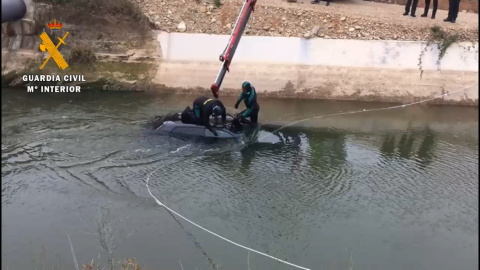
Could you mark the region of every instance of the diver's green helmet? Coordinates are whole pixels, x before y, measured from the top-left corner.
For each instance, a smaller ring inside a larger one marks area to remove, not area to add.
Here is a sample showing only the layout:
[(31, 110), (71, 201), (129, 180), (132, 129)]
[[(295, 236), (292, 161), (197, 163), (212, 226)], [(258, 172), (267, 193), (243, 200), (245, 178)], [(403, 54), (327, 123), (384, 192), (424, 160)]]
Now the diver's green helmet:
[(250, 91), (252, 87), (250, 83), (248, 81), (244, 81), (246, 82), (243, 82), (242, 87), (242, 89), (244, 89), (248, 92)]

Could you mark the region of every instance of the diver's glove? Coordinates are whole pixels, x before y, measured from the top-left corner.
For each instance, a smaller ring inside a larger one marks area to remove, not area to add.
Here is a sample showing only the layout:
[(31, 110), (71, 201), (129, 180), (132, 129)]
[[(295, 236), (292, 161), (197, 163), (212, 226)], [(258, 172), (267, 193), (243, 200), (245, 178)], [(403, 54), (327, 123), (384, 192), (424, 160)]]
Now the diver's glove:
[(239, 103), (238, 101), (237, 104), (236, 102), (234, 106), (236, 110), (237, 108), (238, 110)]

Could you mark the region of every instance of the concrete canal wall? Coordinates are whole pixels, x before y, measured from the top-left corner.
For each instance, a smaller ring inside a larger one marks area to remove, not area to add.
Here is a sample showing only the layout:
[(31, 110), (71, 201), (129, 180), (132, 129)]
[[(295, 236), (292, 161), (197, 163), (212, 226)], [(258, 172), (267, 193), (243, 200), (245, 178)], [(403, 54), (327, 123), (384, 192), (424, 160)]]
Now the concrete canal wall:
[[(458, 90), (468, 85), (477, 84), (460, 94), (448, 96), (437, 102), (474, 105), (478, 106), (478, 44), (466, 43), (455, 44), (448, 48), (447, 52), (440, 61), (440, 71), (437, 63), (439, 51), (436, 45), (431, 45), (423, 54), (422, 60), (423, 78), (420, 77), (419, 58), (427, 43), (403, 41), (385, 41), (310, 39), (287, 37), (269, 37), (243, 36), (233, 61), (222, 85), (223, 95), (238, 94), (238, 89), (243, 81), (247, 80), (253, 83), (261, 95), (285, 97), (301, 97), (344, 100), (359, 100), (408, 102)], [(157, 38), (160, 49), (159, 53), (162, 59), (153, 82), (173, 88), (177, 91), (193, 91), (190, 89), (207, 89), (214, 81), (221, 64), (218, 58), (225, 48), (230, 36), (160, 32)]]

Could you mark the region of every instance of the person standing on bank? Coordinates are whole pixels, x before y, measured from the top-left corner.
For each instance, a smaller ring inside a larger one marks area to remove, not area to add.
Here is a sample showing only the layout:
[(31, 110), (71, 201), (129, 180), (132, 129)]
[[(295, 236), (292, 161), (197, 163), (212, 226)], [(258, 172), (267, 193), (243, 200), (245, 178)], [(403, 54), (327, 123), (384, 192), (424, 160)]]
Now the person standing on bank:
[(458, 15), (459, 10), (460, 0), (449, 0), (449, 8), (448, 17), (443, 21), (448, 22), (455, 23), (456, 19)]
[[(420, 16), (423, 17), (427, 17), (428, 15), (429, 8), (431, 0), (425, 0), (425, 4), (424, 13)], [(435, 19), (436, 12), (438, 7), (438, 0), (433, 0), (433, 8), (432, 15), (431, 19)]]
[[(407, 2), (405, 8), (405, 13), (402, 15), (407, 16), (410, 12), (411, 17), (416, 17), (416, 15), (415, 14), (418, 3), (418, 0), (413, 0), (413, 2), (412, 4), (412, 0), (407, 0)], [(411, 11), (410, 9), (411, 7)]]

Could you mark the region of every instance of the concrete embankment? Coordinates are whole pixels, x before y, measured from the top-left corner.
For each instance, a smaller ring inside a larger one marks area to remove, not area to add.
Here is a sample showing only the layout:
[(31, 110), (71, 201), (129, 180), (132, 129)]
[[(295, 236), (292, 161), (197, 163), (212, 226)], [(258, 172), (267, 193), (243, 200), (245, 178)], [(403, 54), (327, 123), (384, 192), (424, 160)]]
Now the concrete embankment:
[[(436, 99), (432, 103), (478, 106), (478, 44), (464, 43), (454, 44), (449, 47), (438, 65), (439, 51), (435, 43), (425, 49), (425, 43), (408, 41), (385, 41), (322, 39), (308, 39), (288, 37), (273, 37), (243, 36), (221, 89), (221, 96), (237, 95), (242, 82), (247, 80), (253, 83), (261, 96), (270, 96), (288, 98), (307, 98), (341, 100), (357, 100), (407, 103), (457, 91), (468, 85), (473, 87), (441, 99)], [(39, 39), (37, 32), (31, 31), (31, 27), (18, 23), (18, 27), (2, 25), (2, 82), (12, 86), (22, 86), (21, 76), (25, 74), (54, 74), (59, 73), (84, 74), (89, 84), (110, 90), (154, 90), (197, 95), (210, 95), (209, 87), (214, 81), (221, 64), (218, 59), (230, 36), (198, 34), (155, 32), (142, 43), (143, 48), (137, 48), (116, 53), (104, 53), (93, 51), (97, 57), (95, 68), (78, 66), (73, 63), (63, 72), (53, 63), (41, 70), (37, 69), (49, 55), (38, 50)], [(61, 53), (67, 56), (70, 46)], [(15, 34), (10, 34), (4, 29), (11, 29)], [(63, 29), (61, 31), (75, 31), (75, 29)], [(420, 77), (420, 66), (424, 77)]]
[[(427, 43), (403, 41), (375, 41), (353, 40), (307, 39), (287, 37), (260, 37), (246, 36), (242, 39), (221, 89), (223, 95), (238, 94), (238, 89), (243, 81), (248, 80), (255, 85), (260, 95), (284, 97), (300, 97), (341, 100), (359, 100), (397, 102), (405, 103), (456, 91), (466, 86), (474, 85), (466, 91), (440, 99), (435, 102), (478, 106), (478, 43), (460, 43), (451, 45), (438, 64), (439, 50), (436, 45), (431, 45), (424, 50)], [(164, 85), (178, 92), (205, 92), (214, 81), (221, 64), (218, 59), (228, 41), (229, 36), (161, 32), (158, 36), (162, 59), (152, 83)], [(423, 69), (423, 77), (419, 76)]]

